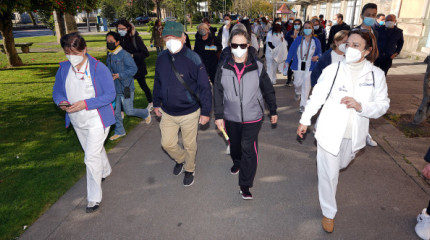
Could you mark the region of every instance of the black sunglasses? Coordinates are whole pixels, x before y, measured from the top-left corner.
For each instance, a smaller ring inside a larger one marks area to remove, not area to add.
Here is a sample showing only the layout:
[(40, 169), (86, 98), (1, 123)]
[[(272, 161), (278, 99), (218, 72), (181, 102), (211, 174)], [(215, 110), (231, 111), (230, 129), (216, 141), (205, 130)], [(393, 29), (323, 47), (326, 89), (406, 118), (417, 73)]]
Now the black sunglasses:
[(248, 44), (239, 44), (231, 43), (231, 47), (234, 49), (236, 49), (240, 46), (241, 49), (246, 49), (248, 46)]

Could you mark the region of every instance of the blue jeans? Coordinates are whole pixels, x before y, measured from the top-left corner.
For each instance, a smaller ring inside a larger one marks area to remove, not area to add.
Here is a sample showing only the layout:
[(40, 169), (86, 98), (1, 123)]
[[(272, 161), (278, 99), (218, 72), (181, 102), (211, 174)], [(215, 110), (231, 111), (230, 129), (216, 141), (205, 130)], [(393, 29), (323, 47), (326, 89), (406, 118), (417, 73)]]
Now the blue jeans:
[(149, 113), (147, 109), (135, 109), (133, 106), (134, 96), (134, 92), (130, 92), (130, 98), (126, 99), (125, 100), (124, 95), (120, 94), (117, 94), (116, 98), (115, 117), (116, 121), (115, 128), (115, 134), (117, 135), (121, 135), (125, 134), (125, 130), (123, 124), (123, 120), (121, 116), (121, 109), (122, 111), (121, 105), (124, 109), (124, 111), (127, 116), (134, 116), (139, 117), (143, 119), (147, 118), (149, 115)]

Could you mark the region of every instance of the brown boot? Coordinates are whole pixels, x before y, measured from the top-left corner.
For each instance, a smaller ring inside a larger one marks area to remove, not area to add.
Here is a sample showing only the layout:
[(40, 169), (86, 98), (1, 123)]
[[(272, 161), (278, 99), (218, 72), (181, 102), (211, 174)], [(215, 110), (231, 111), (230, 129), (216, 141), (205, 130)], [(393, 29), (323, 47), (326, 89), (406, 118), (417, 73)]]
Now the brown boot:
[(332, 233), (334, 229), (334, 219), (330, 219), (325, 217), (326, 216), (323, 216), (322, 221), (322, 226), (325, 232), (326, 231), (328, 233)]

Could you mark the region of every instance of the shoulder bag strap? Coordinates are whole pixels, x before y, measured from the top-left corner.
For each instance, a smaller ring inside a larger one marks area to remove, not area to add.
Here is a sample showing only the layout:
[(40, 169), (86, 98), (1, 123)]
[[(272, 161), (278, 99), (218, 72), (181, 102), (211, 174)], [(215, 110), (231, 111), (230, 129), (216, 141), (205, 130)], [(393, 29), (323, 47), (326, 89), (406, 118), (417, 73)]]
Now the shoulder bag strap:
[(169, 53), (169, 58), (172, 68), (173, 72), (175, 73), (176, 77), (178, 80), (187, 90), (197, 102), (201, 106), (200, 99), (191, 89), (185, 82), (176, 69), (176, 68), (174, 65), (173, 55), (172, 57)]
[(340, 63), (339, 61), (335, 76), (333, 81), (329, 92), (326, 98), (326, 102), (327, 100), (328, 99), (330, 95), (336, 79), (340, 65)]

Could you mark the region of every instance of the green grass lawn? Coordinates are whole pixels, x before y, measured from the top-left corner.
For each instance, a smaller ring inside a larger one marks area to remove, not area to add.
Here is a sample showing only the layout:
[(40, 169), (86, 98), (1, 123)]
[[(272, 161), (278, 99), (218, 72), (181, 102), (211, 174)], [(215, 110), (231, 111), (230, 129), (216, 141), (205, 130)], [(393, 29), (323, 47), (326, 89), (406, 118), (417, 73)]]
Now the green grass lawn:
[[(56, 107), (52, 100), (52, 90), (59, 61), (67, 60), (54, 36), (42, 36), (44, 37), (18, 38), (15, 42), (34, 42), (29, 54), (19, 54), (26, 66), (6, 69), (7, 63), (6, 55), (0, 53), (0, 170), (0, 239), (14, 239), (22, 233), (24, 226), (29, 226), (39, 217), (85, 174), (84, 155), (78, 140), (72, 128), (65, 129), (64, 113)], [(102, 61), (106, 59), (104, 35), (94, 36), (83, 36), (87, 41), (89, 54)], [(156, 56), (155, 52), (151, 52), (151, 56), (147, 59), (148, 73), (147, 78), (148, 84), (152, 89)], [(135, 81), (136, 88), (135, 97), (135, 108), (146, 108), (147, 102), (143, 92)], [(124, 122), (127, 133), (142, 120), (134, 117), (126, 117)], [(105, 146), (110, 150), (116, 142), (107, 141)], [(149, 35), (144, 36), (145, 44), (149, 45)]]

